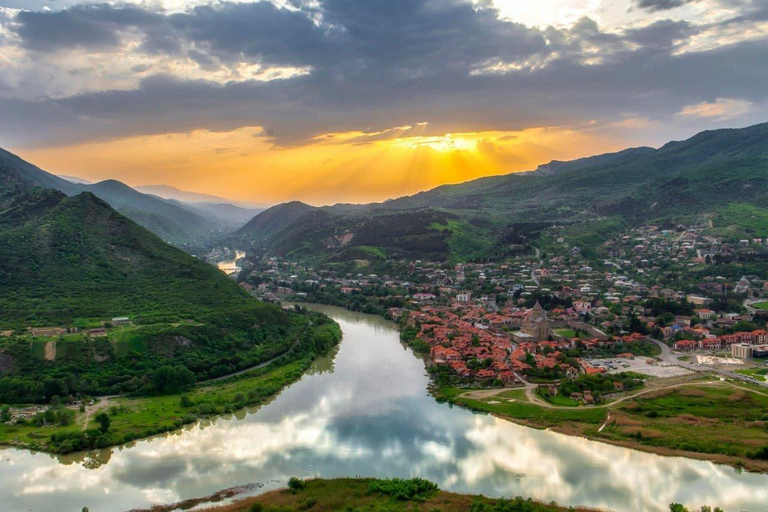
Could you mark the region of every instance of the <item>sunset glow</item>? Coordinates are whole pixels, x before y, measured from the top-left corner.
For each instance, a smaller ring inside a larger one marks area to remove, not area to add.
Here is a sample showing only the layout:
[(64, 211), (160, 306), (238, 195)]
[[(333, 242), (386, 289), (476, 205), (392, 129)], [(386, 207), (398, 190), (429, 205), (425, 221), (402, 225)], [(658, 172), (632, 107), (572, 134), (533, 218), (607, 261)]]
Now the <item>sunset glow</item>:
[(396, 136), (411, 129), (402, 127), (385, 131), (394, 137), (377, 140), (384, 132), (371, 133), (357, 132), (326, 134), (300, 146), (276, 147), (260, 127), (247, 127), (228, 132), (197, 131), (128, 138), (59, 148), (41, 149), (23, 152), (24, 157), (65, 174), (98, 181), (117, 175), (129, 185), (173, 183), (187, 190), (200, 191), (244, 201), (272, 203), (299, 198), (315, 204), (341, 202), (380, 201), (400, 195), (410, 194), (448, 183), (458, 183), (480, 177), (529, 170), (550, 160), (574, 158), (589, 152), (608, 151), (622, 147), (623, 141), (578, 130), (537, 128), (516, 132), (453, 133), (442, 136)]
[(159, 184), (261, 204), (297, 199), (317, 204), (376, 201), (485, 176), (532, 170), (550, 160), (578, 158), (633, 146), (656, 146), (707, 129), (750, 125), (763, 121), (768, 110), (765, 40), (768, 19), (763, 0), (543, 0), (537, 3), (514, 0), (259, 0), (132, 0), (127, 2), (84, 0), (0, 0), (0, 119), (14, 121), (0, 124), (0, 146), (34, 161), (53, 173), (93, 180), (117, 179), (133, 186)]

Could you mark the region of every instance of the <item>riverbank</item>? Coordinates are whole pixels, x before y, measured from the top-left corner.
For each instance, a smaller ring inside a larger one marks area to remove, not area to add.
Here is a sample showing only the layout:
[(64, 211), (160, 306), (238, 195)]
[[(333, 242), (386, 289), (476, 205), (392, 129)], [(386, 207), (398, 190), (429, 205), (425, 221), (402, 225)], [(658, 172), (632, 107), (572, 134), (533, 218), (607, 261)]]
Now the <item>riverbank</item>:
[(434, 398), (475, 411), (488, 413), (505, 420), (540, 429), (548, 429), (565, 434), (666, 456), (678, 456), (710, 461), (749, 471), (768, 472), (768, 458), (764, 447), (768, 447), (768, 413), (768, 395), (759, 390), (720, 380), (701, 380), (689, 383), (675, 384), (642, 392), (637, 395), (600, 406), (583, 407), (564, 407), (534, 403), (525, 389), (512, 389), (483, 394), (464, 389), (445, 387), (431, 390)]
[[(303, 481), (294, 479), (290, 488), (271, 492), (255, 497), (240, 500), (228, 505), (205, 509), (211, 512), (245, 512), (310, 510), (319, 512), (345, 510), (390, 510), (464, 512), (469, 510), (481, 512), (503, 511), (508, 512), (587, 512), (594, 509), (564, 507), (553, 504), (545, 504), (522, 498), (504, 499), (492, 499), (479, 495), (457, 494), (439, 490), (436, 485), (424, 480), (389, 480), (365, 478), (342, 478), (333, 480), (317, 479)], [(161, 509), (167, 512), (179, 509)]]
[[(324, 355), (341, 341), (341, 330), (336, 322), (313, 325), (301, 333), (285, 353), (268, 363), (226, 377), (200, 383), (185, 393), (151, 396), (103, 397), (93, 405), (83, 410), (68, 408), (73, 416), (71, 424), (65, 426), (49, 424), (37, 425), (30, 422), (12, 424), (0, 423), (0, 445), (12, 446), (31, 450), (60, 454), (95, 448), (106, 448), (163, 433), (174, 431), (203, 419), (231, 413), (249, 407), (263, 405), (280, 393), (282, 389), (301, 378), (316, 358)], [(95, 420), (102, 414), (106, 414), (108, 420), (106, 429)]]

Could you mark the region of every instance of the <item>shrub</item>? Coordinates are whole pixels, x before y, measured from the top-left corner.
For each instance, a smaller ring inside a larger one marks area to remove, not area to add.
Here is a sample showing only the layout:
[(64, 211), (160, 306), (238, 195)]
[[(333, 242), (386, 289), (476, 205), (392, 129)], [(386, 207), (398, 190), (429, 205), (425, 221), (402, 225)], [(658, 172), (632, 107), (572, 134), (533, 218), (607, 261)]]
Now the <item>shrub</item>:
[(303, 480), (296, 477), (291, 477), (288, 482), (288, 488), (294, 493), (306, 489), (306, 484)]
[(424, 499), (438, 490), (437, 484), (421, 478), (405, 479), (393, 478), (395, 479), (383, 479), (375, 480), (369, 484), (368, 492), (382, 494), (393, 497), (398, 500)]

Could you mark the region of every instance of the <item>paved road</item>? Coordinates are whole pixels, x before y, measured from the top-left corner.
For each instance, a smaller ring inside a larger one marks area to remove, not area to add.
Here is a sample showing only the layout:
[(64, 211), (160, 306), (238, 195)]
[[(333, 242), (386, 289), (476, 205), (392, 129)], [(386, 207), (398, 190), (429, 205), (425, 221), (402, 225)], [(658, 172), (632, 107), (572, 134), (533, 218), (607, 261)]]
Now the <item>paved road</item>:
[(648, 339), (659, 346), (661, 350), (661, 358), (664, 363), (676, 365), (696, 372), (704, 372), (713, 373), (727, 378), (759, 385), (764, 387), (768, 387), (768, 382), (753, 379), (748, 376), (731, 371), (686, 362), (678, 360), (672, 353), (668, 345), (658, 340), (649, 337)]

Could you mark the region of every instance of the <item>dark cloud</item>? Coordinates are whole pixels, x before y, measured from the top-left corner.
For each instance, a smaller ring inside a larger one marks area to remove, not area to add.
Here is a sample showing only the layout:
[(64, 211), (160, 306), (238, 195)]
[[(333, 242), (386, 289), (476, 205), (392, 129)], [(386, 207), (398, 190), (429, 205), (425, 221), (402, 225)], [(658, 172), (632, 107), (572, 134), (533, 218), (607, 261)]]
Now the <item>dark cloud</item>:
[[(537, 29), (499, 19), (496, 10), (475, 8), (457, 0), (323, 0), (319, 5), (294, 2), (298, 10), (282, 9), (268, 2), (207, 5), (171, 15), (126, 5), (78, 7), (51, 13), (21, 13), (16, 21), (23, 46), (39, 52), (55, 52), (62, 48), (117, 49), (125, 33), (140, 38), (140, 52), (191, 60), (207, 71), (240, 64), (307, 67), (311, 73), (286, 80), (219, 83), (161, 75), (147, 76), (135, 90), (89, 93), (61, 99), (8, 100), (0, 104), (0, 118), (9, 113), (27, 118), (11, 131), (0, 123), (0, 135), (16, 140), (53, 140), (61, 143), (87, 139), (197, 129), (226, 130), (244, 126), (263, 126), (279, 145), (298, 144), (322, 133), (363, 129), (369, 133), (428, 120), (424, 135), (483, 129), (511, 130), (615, 117), (626, 112), (640, 112), (651, 118), (677, 112), (683, 106), (720, 97), (739, 98), (758, 103), (767, 99), (768, 61), (764, 41), (736, 44), (704, 52), (681, 53), (673, 51), (700, 30), (689, 22), (664, 20), (622, 32), (606, 32), (586, 17), (567, 29)], [(484, 74), (482, 70), (492, 65), (511, 66), (506, 73)], [(141, 67), (142, 77), (152, 69)]]
[(675, 44), (688, 39), (693, 35), (697, 33), (698, 29), (686, 21), (661, 20), (639, 29), (634, 29), (626, 31), (625, 35), (626, 39), (633, 42), (648, 48), (660, 48), (665, 49), (673, 47)]
[(655, 12), (671, 10), (697, 1), (699, 0), (636, 0), (636, 6), (649, 12)]
[(104, 5), (78, 6), (59, 11), (21, 11), (16, 18), (18, 34), (25, 48), (43, 52), (51, 52), (64, 49), (81, 48), (92, 50), (101, 50), (118, 47), (120, 43), (120, 31), (132, 27), (148, 27), (161, 21), (160, 15), (138, 7), (115, 7)]

